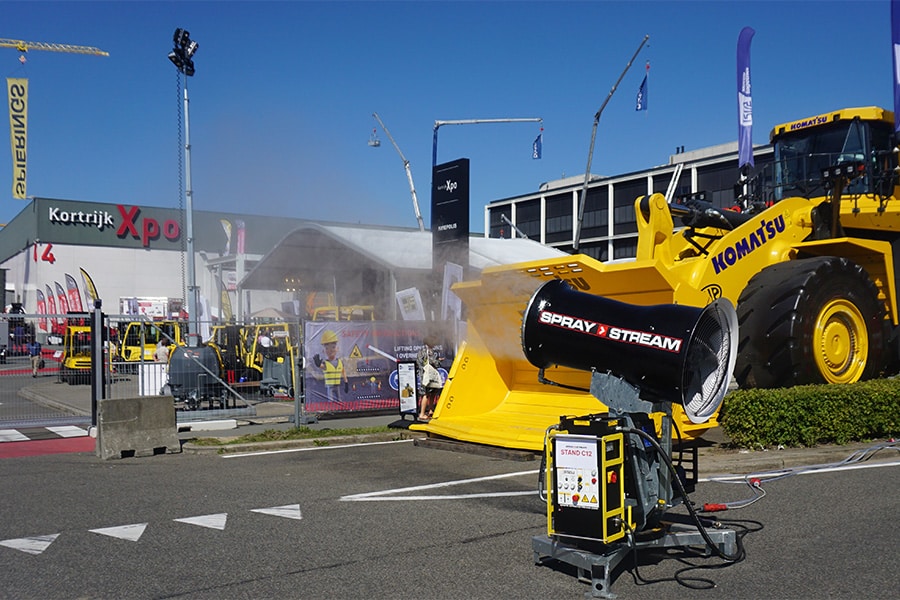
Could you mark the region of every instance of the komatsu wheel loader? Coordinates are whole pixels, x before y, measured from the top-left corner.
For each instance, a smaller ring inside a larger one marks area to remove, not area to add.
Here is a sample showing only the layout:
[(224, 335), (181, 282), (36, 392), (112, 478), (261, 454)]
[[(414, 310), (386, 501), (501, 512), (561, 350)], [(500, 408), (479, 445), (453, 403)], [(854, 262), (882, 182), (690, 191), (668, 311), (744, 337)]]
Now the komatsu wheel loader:
[[(556, 366), (541, 374), (556, 386), (540, 382), (538, 369), (527, 362), (521, 345), (522, 315), (534, 291), (547, 280), (563, 279), (578, 290), (636, 305), (678, 304), (703, 307), (722, 297), (737, 305), (739, 340), (734, 376), (741, 387), (782, 387), (815, 383), (850, 383), (895, 372), (898, 354), (897, 274), (894, 268), (900, 246), (900, 205), (892, 112), (876, 107), (844, 109), (778, 125), (771, 133), (775, 161), (743, 184), (734, 209), (722, 209), (695, 197), (671, 206), (660, 193), (637, 198), (634, 204), (639, 236), (634, 262), (604, 263), (582, 255), (484, 269), (480, 280), (459, 283), (452, 289), (463, 300), (467, 313), (467, 333), (452, 367), (432, 421), (412, 427), (430, 435), (509, 448), (541, 450), (545, 430), (565, 415), (598, 413), (605, 409), (587, 392), (591, 374)], [(682, 436), (693, 438), (717, 423), (693, 424), (675, 407), (674, 419)]]

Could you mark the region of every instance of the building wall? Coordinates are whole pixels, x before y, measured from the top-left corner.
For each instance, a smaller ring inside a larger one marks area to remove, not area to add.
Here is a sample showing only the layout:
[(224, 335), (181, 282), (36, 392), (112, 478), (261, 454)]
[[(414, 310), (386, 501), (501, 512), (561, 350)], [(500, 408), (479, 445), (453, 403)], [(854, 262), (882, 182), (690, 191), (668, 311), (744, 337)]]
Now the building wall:
[[(734, 187), (739, 177), (736, 143), (671, 156), (667, 165), (632, 173), (608, 177), (592, 176), (587, 189), (580, 234), (578, 251), (603, 261), (628, 259), (636, 256), (637, 236), (634, 203), (638, 197), (658, 193), (665, 194), (673, 184), (673, 199), (703, 192), (707, 200), (719, 207), (730, 206), (734, 198)], [(581, 176), (544, 184), (538, 193), (493, 201), (485, 207), (485, 237), (512, 237), (522, 235), (567, 252), (573, 252), (580, 202), (585, 179)], [(773, 161), (771, 145), (754, 149), (757, 173)], [(680, 167), (681, 171), (677, 181), (672, 181)], [(509, 219), (516, 227), (511, 227), (502, 216)]]
[[(38, 290), (45, 298), (56, 292), (57, 282), (65, 291), (74, 284), (82, 301), (82, 309), (87, 310), (92, 307), (86, 291), (82, 268), (92, 280), (107, 314), (120, 314), (121, 299), (137, 297), (181, 299), (184, 304), (186, 283), (185, 230), (182, 211), (168, 208), (36, 198), (0, 232), (0, 268), (6, 269), (6, 304), (20, 301), (28, 314), (37, 313)], [(193, 215), (195, 278), (200, 294), (209, 302), (210, 314), (200, 318), (221, 317), (221, 295), (220, 268), (209, 266), (213, 262), (222, 264), (226, 281), (232, 282), (231, 303), (234, 310), (242, 308), (245, 315), (266, 308), (281, 308), (281, 303), (293, 299), (293, 293), (273, 291), (247, 291), (239, 302), (234, 289), (237, 252), (246, 260), (244, 274), (267, 252), (304, 220), (195, 211)]]

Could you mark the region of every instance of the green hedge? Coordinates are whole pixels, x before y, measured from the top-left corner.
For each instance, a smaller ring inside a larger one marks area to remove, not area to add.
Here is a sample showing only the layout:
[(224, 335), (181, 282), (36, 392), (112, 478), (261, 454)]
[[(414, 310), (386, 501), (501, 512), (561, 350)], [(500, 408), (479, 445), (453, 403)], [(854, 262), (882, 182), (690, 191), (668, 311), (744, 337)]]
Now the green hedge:
[(863, 441), (895, 435), (900, 431), (900, 378), (891, 378), (860, 382), (855, 384), (798, 386), (793, 388), (736, 390), (729, 393), (724, 400), (718, 419), (724, 431), (734, 444), (741, 447), (810, 446), (826, 443), (844, 444), (854, 441)]

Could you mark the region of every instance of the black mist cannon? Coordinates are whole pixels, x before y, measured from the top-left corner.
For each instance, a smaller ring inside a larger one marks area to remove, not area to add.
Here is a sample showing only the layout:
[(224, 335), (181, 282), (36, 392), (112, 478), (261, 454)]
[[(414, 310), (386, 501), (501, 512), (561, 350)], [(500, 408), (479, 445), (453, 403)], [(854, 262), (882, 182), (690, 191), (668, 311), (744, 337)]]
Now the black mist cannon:
[(736, 359), (737, 321), (734, 309), (726, 299), (719, 300), (703, 308), (670, 304), (650, 306), (637, 306), (577, 291), (561, 280), (553, 280), (540, 287), (531, 298), (522, 323), (522, 347), (528, 361), (542, 370), (554, 365), (595, 372), (607, 372), (640, 389), (642, 398), (682, 404), (690, 421), (703, 424), (716, 412), (726, 392)]
[[(609, 411), (578, 417), (565, 416), (547, 431), (540, 493), (547, 503), (548, 535), (533, 537), (535, 563), (556, 560), (576, 566), (580, 577), (591, 580), (593, 596), (611, 598), (610, 573), (631, 549), (698, 546), (733, 561), (736, 554), (736, 534), (731, 530), (706, 531), (685, 497), (697, 479), (695, 447), (692, 474), (672, 464), (672, 404), (678, 404), (693, 423), (705, 423), (716, 413), (727, 391), (736, 359), (738, 326), (734, 306), (724, 298), (702, 308), (678, 305), (637, 306), (574, 290), (565, 281), (553, 280), (538, 288), (527, 305), (522, 324), (522, 345), (525, 356), (538, 370), (541, 383), (571, 388), (546, 378), (547, 370), (556, 366), (591, 372), (590, 393), (606, 406)], [(665, 511), (684, 502), (694, 522), (677, 524)]]

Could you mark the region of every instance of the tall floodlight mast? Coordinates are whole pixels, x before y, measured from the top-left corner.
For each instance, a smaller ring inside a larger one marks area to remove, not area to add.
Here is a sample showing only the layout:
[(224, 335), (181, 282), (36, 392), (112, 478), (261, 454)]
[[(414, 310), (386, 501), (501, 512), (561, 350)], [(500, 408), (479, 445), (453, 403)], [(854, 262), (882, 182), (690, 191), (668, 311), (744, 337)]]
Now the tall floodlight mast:
[(198, 289), (196, 285), (194, 246), (192, 218), (191, 146), (190, 141), (188, 78), (196, 73), (192, 58), (198, 48), (197, 42), (191, 40), (189, 32), (178, 27), (173, 36), (174, 48), (167, 56), (180, 72), (185, 75), (184, 86), (185, 157), (185, 187), (186, 209), (185, 213), (187, 268), (188, 316), (189, 320), (188, 337), (188, 345), (193, 346), (198, 344), (200, 340)]

